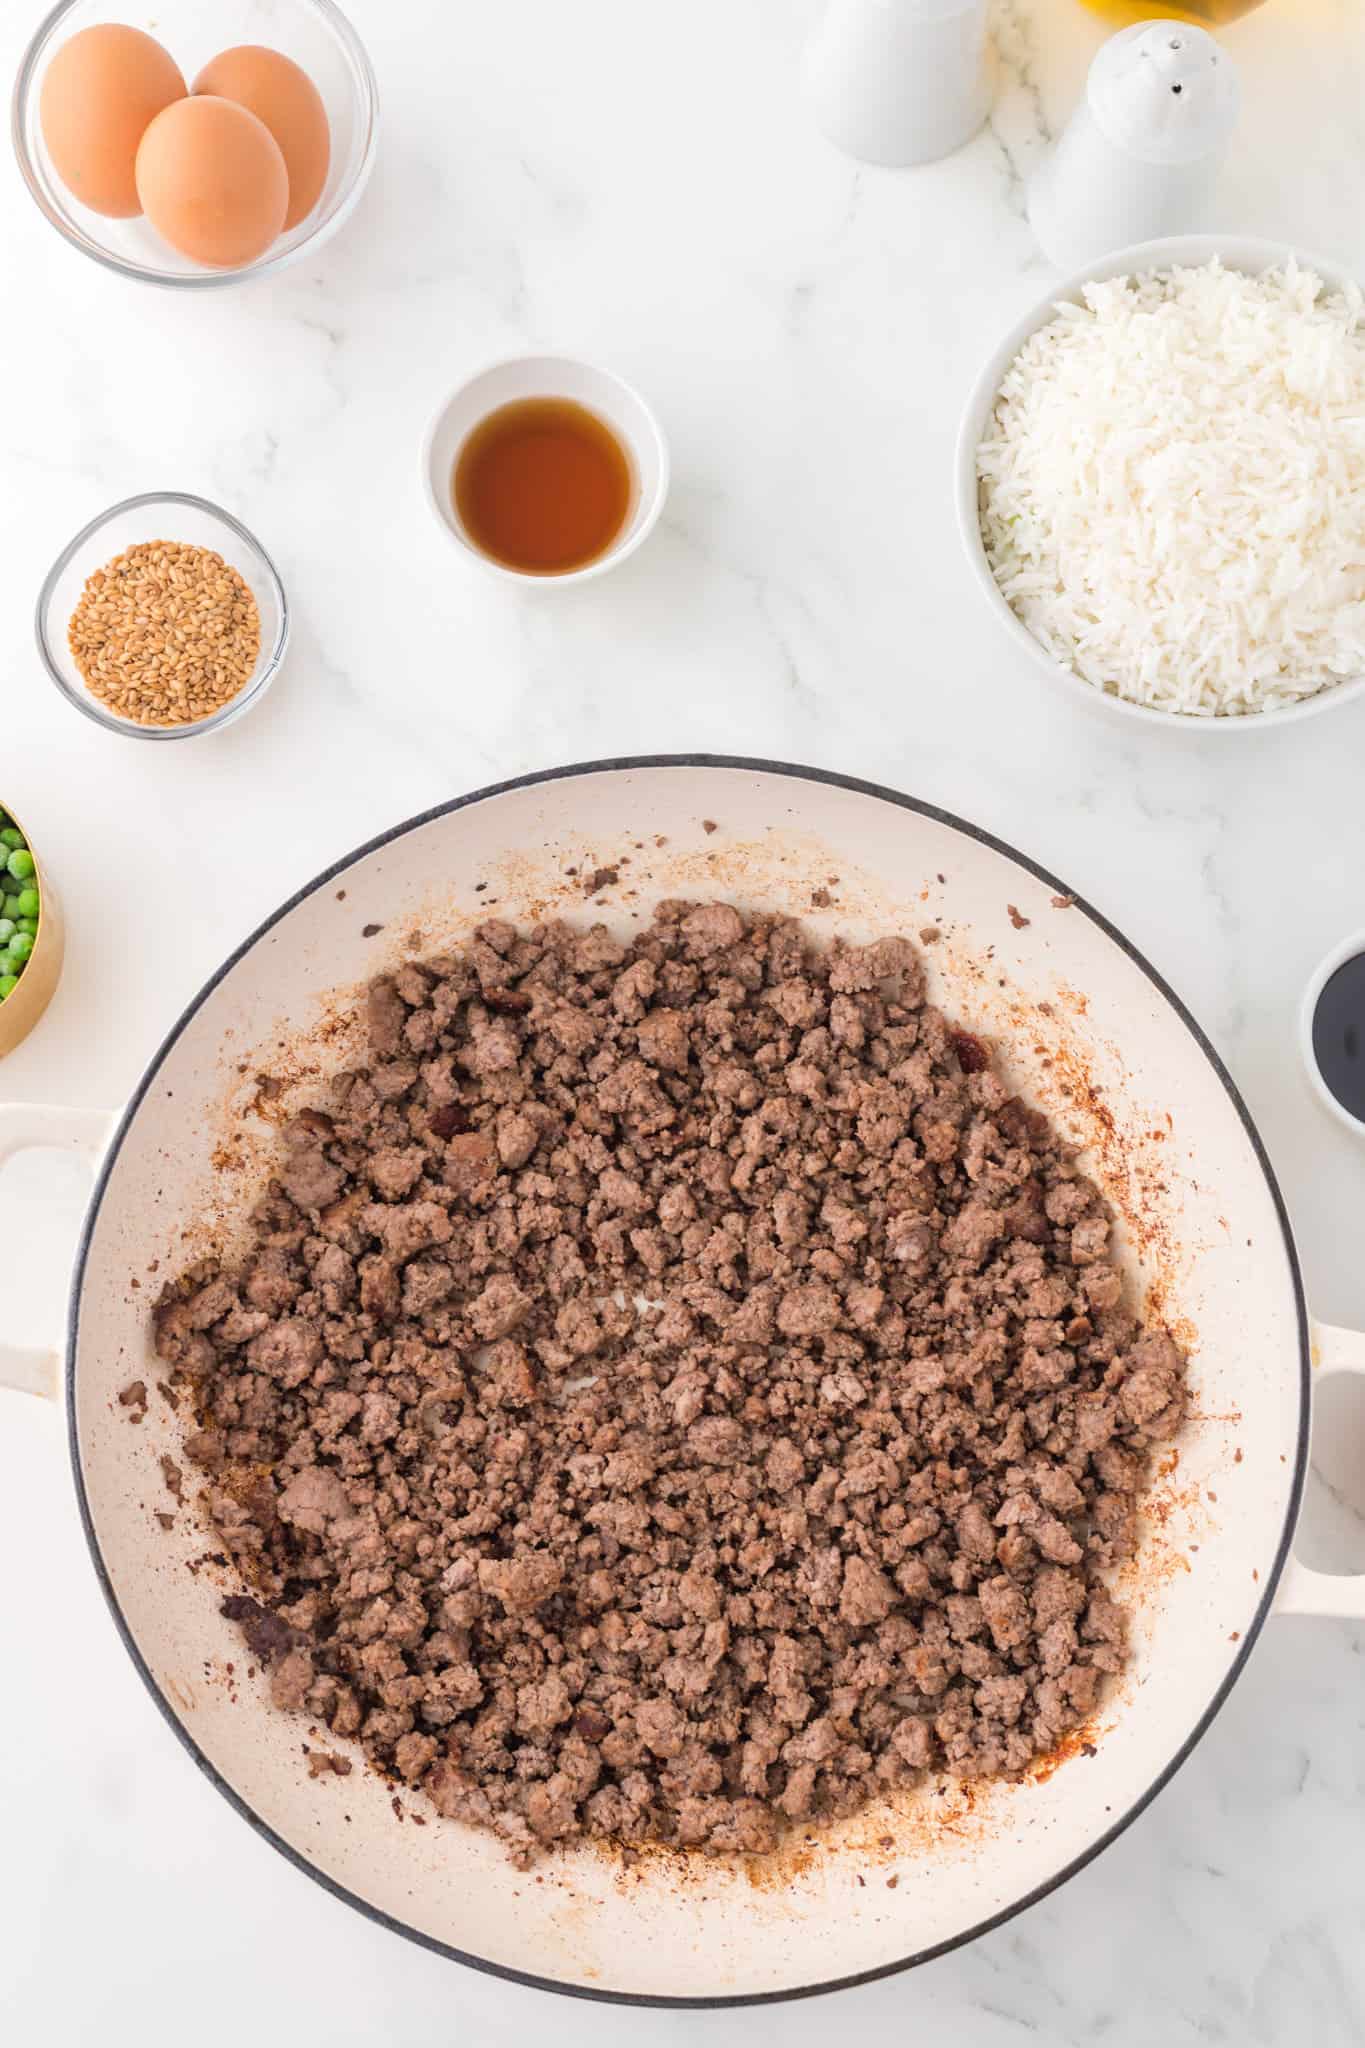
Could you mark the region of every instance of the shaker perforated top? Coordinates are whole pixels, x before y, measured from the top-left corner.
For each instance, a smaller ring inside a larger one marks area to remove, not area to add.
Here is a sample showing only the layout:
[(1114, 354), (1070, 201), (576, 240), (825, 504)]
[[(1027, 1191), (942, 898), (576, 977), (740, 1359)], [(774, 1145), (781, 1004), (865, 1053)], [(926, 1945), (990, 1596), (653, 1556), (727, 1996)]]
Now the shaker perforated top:
[(1240, 95), (1235, 66), (1211, 35), (1197, 27), (1169, 21), (1141, 23), (1112, 37), (1097, 54), (1087, 85), (1092, 116), (1111, 143), (1135, 156), (1156, 164), (1186, 164), (1214, 154), (1226, 142), (1237, 119)]

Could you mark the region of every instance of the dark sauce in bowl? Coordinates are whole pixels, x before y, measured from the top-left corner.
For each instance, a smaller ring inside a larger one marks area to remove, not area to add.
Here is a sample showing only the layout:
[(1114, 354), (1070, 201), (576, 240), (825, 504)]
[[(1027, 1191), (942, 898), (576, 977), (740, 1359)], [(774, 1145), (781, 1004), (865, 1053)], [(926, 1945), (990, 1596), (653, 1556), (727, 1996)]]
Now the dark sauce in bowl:
[(1347, 1113), (1365, 1124), (1365, 952), (1346, 961), (1329, 977), (1318, 998), (1312, 1019), (1312, 1042), (1314, 1057), (1327, 1088)]

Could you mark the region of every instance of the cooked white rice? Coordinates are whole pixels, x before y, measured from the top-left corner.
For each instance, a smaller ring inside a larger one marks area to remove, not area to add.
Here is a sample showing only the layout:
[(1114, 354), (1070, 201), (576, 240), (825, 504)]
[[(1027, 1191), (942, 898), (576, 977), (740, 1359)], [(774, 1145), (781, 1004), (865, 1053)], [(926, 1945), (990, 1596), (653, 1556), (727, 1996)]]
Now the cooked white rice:
[(997, 583), (1020, 619), (1054, 656), (1091, 684), (1144, 705), (1206, 717), (1252, 713), (1282, 706), (1365, 672), (1365, 341), (1360, 290), (1328, 291), (1316, 275), (1295, 266), (1255, 278), (1214, 264), (1088, 285), (1083, 306), (1067, 305), (1028, 341), (1006, 375), (978, 457), (982, 535)]

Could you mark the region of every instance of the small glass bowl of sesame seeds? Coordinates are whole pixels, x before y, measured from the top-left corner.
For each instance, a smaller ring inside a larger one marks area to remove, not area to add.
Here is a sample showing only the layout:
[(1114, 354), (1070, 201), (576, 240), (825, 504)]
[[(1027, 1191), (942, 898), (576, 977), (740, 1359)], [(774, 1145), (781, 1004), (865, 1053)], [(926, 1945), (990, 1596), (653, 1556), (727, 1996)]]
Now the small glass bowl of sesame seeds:
[(39, 593), (35, 622), (39, 653), (50, 678), (71, 704), (106, 730), (139, 739), (170, 740), (206, 734), (239, 718), (262, 697), (282, 665), (289, 634), (289, 610), (280, 577), (265, 550), (242, 524), (221, 508), (190, 494), (168, 492), (139, 495), (111, 507), (79, 532), (56, 560)]

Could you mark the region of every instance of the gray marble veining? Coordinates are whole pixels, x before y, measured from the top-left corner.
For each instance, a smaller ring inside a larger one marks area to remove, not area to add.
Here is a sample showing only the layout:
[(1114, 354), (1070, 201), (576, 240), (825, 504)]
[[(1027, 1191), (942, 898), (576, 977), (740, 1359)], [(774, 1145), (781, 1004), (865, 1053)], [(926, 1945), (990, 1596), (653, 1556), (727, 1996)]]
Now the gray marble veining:
[[(70, 907), (70, 965), (58, 1006), (3, 1074), (9, 1095), (116, 1103), (165, 1026), (222, 955), (291, 888), (371, 831), (457, 791), (529, 768), (599, 754), (701, 748), (807, 760), (900, 785), (989, 827), (1076, 883), (1148, 952), (1208, 1026), (1251, 1102), (1291, 1201), (1315, 1308), (1334, 1321), (1365, 1323), (1365, 1268), (1358, 1251), (1365, 1155), (1312, 1104), (1295, 1065), (1293, 1010), (1315, 960), (1365, 916), (1364, 717), (1357, 708), (1274, 741), (1132, 735), (1054, 702), (996, 633), (960, 562), (948, 498), (953, 431), (976, 365), (1048, 278), (1021, 211), (1029, 164), (1067, 115), (1101, 31), (1075, 0), (999, 0), (993, 25), (1002, 85), (990, 127), (954, 159), (910, 175), (851, 166), (808, 129), (794, 83), (803, 10), (772, 0), (454, 7), (444, 0), (347, 0), (381, 77), (382, 159), (358, 217), (315, 261), (247, 291), (188, 301), (109, 278), (56, 241), (11, 173), (0, 182), (4, 491), (0, 495), (1, 786), (37, 828)], [(833, 2027), (864, 2041), (1015, 2045), (1358, 2044), (1365, 2036), (1365, 1636), (1347, 1625), (1275, 1624), (1203, 1746), (1144, 1818), (1084, 1875), (1021, 1919), (924, 1971), (825, 2003), (734, 2015), (625, 2014), (549, 2000), (437, 1962), (350, 1915), (255, 1840), (172, 1744), (110, 1630), (75, 1527), (56, 1416), (0, 1396), (0, 1552), (6, 1560), (6, 1654), (0, 1658), (0, 2031), (17, 2042), (236, 2045), (246, 2033), (338, 2048), (460, 2042), (815, 2044)], [(297, 617), (289, 670), (258, 713), (211, 742), (162, 750), (109, 739), (70, 715), (37, 669), (28, 623), (36, 584), (67, 535), (115, 496), (168, 484), (225, 500), (276, 553)], [(658, 403), (674, 445), (674, 497), (653, 543), (622, 572), (579, 592), (521, 595), (467, 574), (427, 517), (417, 482), (421, 430), (445, 390), (486, 357), (549, 345), (614, 362)], [(1228, 227), (1288, 237), (1365, 271), (1365, 13), (1354, 0), (1273, 0), (1231, 34), (1247, 97), (1219, 208)], [(16, 1335), (53, 1308), (11, 1271), (6, 1310)], [(0, 1192), (0, 1241), (11, 1246), (42, 1204)], [(0, 57), (12, 70), (35, 8), (8, 8)]]

